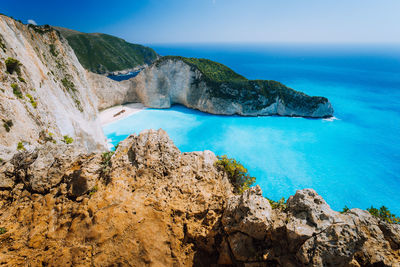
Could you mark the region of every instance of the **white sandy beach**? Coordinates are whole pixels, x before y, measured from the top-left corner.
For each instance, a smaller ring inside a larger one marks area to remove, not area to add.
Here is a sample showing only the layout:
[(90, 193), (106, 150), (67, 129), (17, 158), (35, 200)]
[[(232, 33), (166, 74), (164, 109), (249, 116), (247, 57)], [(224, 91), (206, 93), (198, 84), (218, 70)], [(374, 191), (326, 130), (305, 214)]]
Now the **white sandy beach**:
[(102, 111), (99, 114), (101, 125), (104, 126), (108, 124), (119, 120), (127, 117), (142, 110), (146, 109), (146, 108), (143, 104), (139, 103), (129, 103), (131, 104), (120, 105), (109, 108)]

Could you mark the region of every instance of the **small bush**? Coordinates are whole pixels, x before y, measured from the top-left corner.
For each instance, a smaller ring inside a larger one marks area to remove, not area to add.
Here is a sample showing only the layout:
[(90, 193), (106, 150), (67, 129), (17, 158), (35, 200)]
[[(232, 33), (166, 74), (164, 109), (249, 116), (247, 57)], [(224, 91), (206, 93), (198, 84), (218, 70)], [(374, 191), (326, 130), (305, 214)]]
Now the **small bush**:
[(2, 36), (0, 34), (0, 48), (4, 51), (2, 52), (6, 52), (6, 47)]
[(26, 83), (25, 79), (21, 77), (18, 77), (18, 80), (21, 82)]
[(114, 146), (113, 149), (114, 152), (117, 150), (120, 144), (120, 142)]
[(97, 185), (95, 186), (91, 189), (89, 191), (89, 196), (91, 196), (96, 192), (98, 191), (98, 186)]
[(29, 94), (26, 94), (26, 95), (29, 100), (31, 104), (34, 108), (37, 108), (37, 103), (33, 97)]
[(74, 83), (71, 81), (70, 80), (68, 77), (66, 77), (61, 80), (61, 81), (64, 87), (67, 91), (76, 91), (76, 89)]
[(346, 204), (345, 206), (341, 212), (339, 213), (343, 213), (341, 214), (348, 212), (350, 210), (347, 206)]
[(221, 156), (218, 156), (218, 160), (215, 164), (219, 169), (223, 170), (227, 173), (228, 177), (234, 188), (237, 193), (242, 193), (246, 190), (250, 188), (255, 182), (256, 178), (249, 175), (247, 169), (241, 164), (234, 159), (229, 158), (225, 155)]
[(17, 145), (17, 150), (26, 150), (22, 142), (19, 142)]
[(54, 44), (50, 44), (49, 46), (50, 50), (49, 48), (51, 54), (55, 57), (59, 56), (58, 55), (58, 53), (57, 52)]
[(67, 143), (65, 144), (69, 144), (73, 143), (74, 139), (73, 141), (73, 138), (68, 136), (69, 135), (64, 135), (63, 138), (62, 142)]
[(284, 197), (282, 197), (279, 201), (275, 201), (267, 198), (271, 205), (272, 209), (275, 209), (286, 210), (287, 206), (286, 201)]
[(39, 140), (42, 140), (44, 142), (51, 142), (55, 144), (56, 144), (56, 140), (54, 138), (54, 134), (50, 132), (43, 130), (39, 133)]
[(42, 34), (52, 31), (52, 28), (48, 25), (47, 24), (42, 26), (32, 25), (34, 24), (30, 24), (29, 23), (28, 28), (34, 29), (33, 30), (36, 32), (40, 34)]
[(107, 181), (105, 182), (109, 182), (110, 178), (111, 166), (112, 168), (111, 159), (114, 154), (114, 151), (110, 151), (108, 152), (104, 152), (102, 155), (102, 159), (100, 172), (100, 176), (104, 178)]
[(23, 97), (23, 95), (20, 89), (19, 90), (19, 86), (15, 83), (13, 83), (12, 82), (11, 87), (13, 90), (14, 95), (18, 98), (22, 99)]
[(16, 59), (10, 57), (5, 60), (5, 63), (7, 71), (8, 72), (11, 74), (13, 74), (14, 70), (19, 76), (20, 74), (20, 67), (22, 64)]
[(13, 124), (12, 120), (4, 120), (3, 118), (2, 122), (3, 120), (3, 127), (5, 128), (6, 132), (10, 132), (11, 128), (13, 125)]
[(73, 99), (75, 104), (77, 108), (80, 112), (83, 112), (83, 108), (81, 103), (79, 99), (76, 98), (76, 96), (73, 96)]
[(0, 227), (0, 235), (3, 234), (5, 234), (7, 231), (7, 229), (3, 227)]
[(395, 214), (392, 214), (388, 208), (384, 206), (382, 206), (378, 209), (372, 206), (369, 208), (367, 208), (368, 212), (372, 215), (376, 217), (389, 223), (391, 223), (400, 224), (400, 218), (395, 216)]
[(1, 158), (0, 159), (0, 164), (3, 163), (4, 160)]

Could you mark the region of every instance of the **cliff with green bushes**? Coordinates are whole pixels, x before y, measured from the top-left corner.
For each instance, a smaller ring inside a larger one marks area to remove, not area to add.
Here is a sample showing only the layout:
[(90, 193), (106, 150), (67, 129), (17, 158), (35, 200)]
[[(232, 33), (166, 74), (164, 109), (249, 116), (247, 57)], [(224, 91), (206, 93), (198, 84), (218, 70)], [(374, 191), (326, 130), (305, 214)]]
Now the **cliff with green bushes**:
[(247, 116), (270, 115), (293, 116), (313, 117), (317, 118), (333, 116), (333, 109), (328, 99), (324, 97), (310, 96), (286, 86), (279, 82), (270, 80), (249, 80), (222, 64), (205, 59), (189, 58), (174, 56), (167, 56), (159, 59), (152, 65), (132, 80), (133, 86), (136, 90), (137, 99), (149, 107), (160, 108), (167, 108), (174, 104), (180, 104), (209, 113), (228, 115), (236, 114)]
[(157, 59), (157, 53), (151, 48), (136, 44), (129, 43), (122, 39), (110, 35), (99, 33), (84, 33), (60, 27), (54, 27), (67, 39), (70, 46), (71, 46), (83, 67), (89, 71), (101, 74), (115, 72), (139, 67), (150, 64)]

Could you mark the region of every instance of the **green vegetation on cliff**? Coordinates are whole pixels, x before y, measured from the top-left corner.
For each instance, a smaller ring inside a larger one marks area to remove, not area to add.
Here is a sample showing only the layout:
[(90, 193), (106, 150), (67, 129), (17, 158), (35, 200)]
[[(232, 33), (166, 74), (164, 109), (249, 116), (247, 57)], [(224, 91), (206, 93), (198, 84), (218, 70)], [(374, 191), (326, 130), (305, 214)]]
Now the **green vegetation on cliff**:
[(372, 215), (376, 217), (389, 223), (400, 224), (400, 217), (398, 217), (394, 214), (390, 212), (390, 211), (387, 207), (383, 206), (382, 206), (378, 209), (372, 206), (369, 208), (367, 208), (368, 212)]
[(170, 60), (181, 60), (192, 67), (199, 70), (205, 77), (211, 81), (218, 82), (246, 81), (248, 81), (246, 78), (238, 74), (228, 67), (220, 63), (212, 61), (207, 59), (199, 58), (189, 58), (178, 56), (166, 56), (159, 59), (156, 64), (159, 65), (163, 62)]
[(20, 74), (20, 67), (22, 64), (16, 59), (9, 57), (5, 60), (6, 69), (8, 73), (13, 74), (14, 70), (19, 76)]
[[(192, 67), (193, 70), (198, 70), (203, 76), (197, 79), (193, 82), (195, 86), (204, 81), (209, 89), (209, 96), (229, 100), (233, 99), (238, 100), (243, 103), (251, 101), (251, 107), (255, 110), (259, 110), (268, 106), (275, 102), (277, 97), (289, 108), (296, 108), (300, 107), (309, 110), (317, 108), (319, 104), (327, 103), (328, 99), (324, 97), (312, 97), (288, 87), (279, 82), (271, 80), (249, 80), (238, 74), (228, 67), (222, 64), (206, 59), (188, 58), (177, 56), (166, 56), (159, 59), (155, 62), (155, 66), (159, 66), (164, 62), (169, 60), (182, 61)], [(257, 100), (259, 95), (265, 96), (270, 101), (267, 103)]]
[(70, 144), (73, 143), (74, 139), (71, 137), (67, 135), (64, 135), (62, 140), (60, 140), (66, 144)]
[(221, 156), (218, 156), (218, 161), (215, 162), (215, 164), (219, 169), (224, 171), (227, 175), (230, 181), (233, 186), (236, 193), (242, 193), (246, 190), (250, 188), (255, 182), (256, 178), (249, 175), (247, 169), (239, 162), (232, 158), (229, 158), (225, 155)]
[(151, 48), (136, 44), (129, 43), (122, 39), (110, 35), (98, 33), (84, 33), (68, 29), (58, 27), (54, 27), (68, 40), (68, 42), (73, 49), (83, 67), (95, 73), (104, 73), (133, 68), (145, 64), (151, 64), (157, 57), (156, 52)]
[(3, 127), (5, 128), (6, 132), (10, 132), (11, 128), (13, 125), (13, 124), (12, 120), (10, 120), (2, 119), (3, 123)]

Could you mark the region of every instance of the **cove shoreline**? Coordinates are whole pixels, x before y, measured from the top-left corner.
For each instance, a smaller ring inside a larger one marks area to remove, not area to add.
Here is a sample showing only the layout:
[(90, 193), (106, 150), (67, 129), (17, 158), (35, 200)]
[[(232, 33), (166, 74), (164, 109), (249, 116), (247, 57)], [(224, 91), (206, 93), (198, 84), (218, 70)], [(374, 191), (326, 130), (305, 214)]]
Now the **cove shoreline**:
[(131, 115), (139, 112), (147, 108), (143, 104), (139, 103), (129, 103), (127, 104), (119, 105), (112, 107), (106, 109), (99, 112), (99, 117), (102, 128), (103, 127), (107, 125), (115, 122), (125, 118)]

